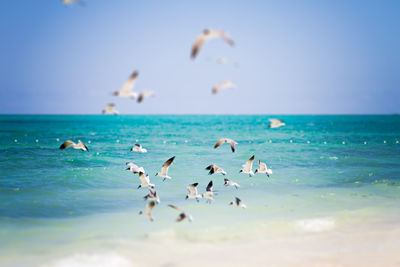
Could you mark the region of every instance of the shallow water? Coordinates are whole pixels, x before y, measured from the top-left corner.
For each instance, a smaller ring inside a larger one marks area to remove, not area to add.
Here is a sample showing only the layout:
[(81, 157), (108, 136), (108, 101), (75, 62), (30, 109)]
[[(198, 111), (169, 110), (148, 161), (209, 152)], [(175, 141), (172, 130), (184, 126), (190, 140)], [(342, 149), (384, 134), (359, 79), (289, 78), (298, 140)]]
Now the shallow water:
[[(0, 120), (0, 244), (0, 265), (20, 266), (28, 260), (33, 265), (46, 264), (57, 258), (75, 254), (80, 251), (95, 250), (108, 251), (120, 244), (127, 244), (138, 251), (140, 242), (157, 242), (161, 240), (182, 240), (189, 243), (214, 243), (259, 239), (274, 236), (289, 236), (294, 233), (314, 234), (335, 231), (339, 229), (357, 229), (361, 225), (375, 227), (395, 227), (400, 221), (400, 116), (278, 116), (286, 122), (286, 128), (268, 129), (268, 116), (208, 116), (198, 115), (176, 116), (21, 116), (1, 115)], [(146, 207), (143, 197), (148, 189), (136, 189), (140, 183), (138, 177), (125, 170), (127, 160), (143, 166), (155, 185), (162, 202), (153, 209), (154, 223), (137, 214)], [(217, 194), (211, 206), (203, 201), (185, 200), (186, 185), (198, 181), (200, 194), (212, 178)], [(273, 169), (273, 175), (269, 178), (261, 174), (252, 177), (239, 173), (241, 167), (252, 154)], [(227, 172), (226, 177), (241, 184), (240, 190), (223, 187), (223, 175), (209, 176), (204, 168), (212, 163), (217, 164)], [(174, 223), (177, 211), (167, 208), (167, 204), (175, 204), (194, 216), (194, 222)], [(173, 156), (177, 156), (169, 171), (172, 180), (164, 181), (153, 175), (159, 171), (163, 162)], [(84, 152), (71, 149), (59, 150), (61, 143), (68, 139), (85, 142), (90, 151)], [(220, 137), (229, 137), (238, 142), (236, 153), (232, 153), (228, 144), (213, 150), (213, 146)], [(227, 205), (235, 196), (240, 197), (248, 208), (246, 210)], [(136, 141), (149, 151), (142, 154), (128, 151)], [(115, 266), (124, 264), (118, 255), (111, 252), (109, 260), (118, 262)]]

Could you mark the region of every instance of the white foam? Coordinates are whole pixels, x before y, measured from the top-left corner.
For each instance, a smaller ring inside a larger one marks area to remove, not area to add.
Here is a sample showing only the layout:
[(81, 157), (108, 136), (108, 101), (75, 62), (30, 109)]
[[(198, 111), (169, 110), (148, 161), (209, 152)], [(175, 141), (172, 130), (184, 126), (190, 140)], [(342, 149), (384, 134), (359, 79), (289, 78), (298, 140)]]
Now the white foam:
[(49, 265), (44, 266), (61, 267), (119, 267), (130, 267), (134, 265), (123, 257), (117, 254), (113, 253), (107, 253), (103, 254), (76, 254), (56, 261)]
[(296, 221), (294, 225), (298, 229), (307, 232), (320, 232), (329, 231), (335, 228), (335, 220), (332, 218), (311, 218), (313, 219), (308, 219), (300, 220)]

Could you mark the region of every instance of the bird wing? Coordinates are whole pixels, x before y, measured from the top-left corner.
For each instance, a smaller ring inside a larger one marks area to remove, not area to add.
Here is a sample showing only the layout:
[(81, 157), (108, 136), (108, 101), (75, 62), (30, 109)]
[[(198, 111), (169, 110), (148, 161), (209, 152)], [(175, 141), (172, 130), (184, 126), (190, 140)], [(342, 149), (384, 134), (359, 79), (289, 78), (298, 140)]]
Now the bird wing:
[(145, 213), (149, 215), (150, 215), (152, 210), (155, 205), (155, 203), (156, 202), (152, 201), (150, 202), (146, 205), (146, 209)]
[(208, 170), (212, 170), (213, 169), (215, 165), (213, 164), (212, 164), (208, 166), (204, 169)]
[(210, 38), (215, 38), (217, 37), (221, 38), (227, 42), (230, 46), (233, 46), (234, 44), (234, 42), (225, 31), (219, 30), (210, 30)]
[(80, 147), (85, 148), (86, 148), (87, 151), (89, 151), (88, 147), (81, 141), (79, 139), (78, 145), (80, 145)]
[(194, 59), (197, 55), (202, 46), (206, 40), (207, 39), (207, 35), (203, 33), (197, 36), (195, 41), (192, 47), (191, 56), (192, 59)]
[(232, 152), (235, 152), (235, 146), (236, 142), (233, 140), (231, 139), (226, 140), (230, 143), (231, 148)]
[(263, 171), (267, 169), (267, 168), (266, 164), (262, 162), (260, 160), (258, 161), (259, 169)]
[(172, 157), (166, 161), (164, 162), (163, 167), (164, 167), (168, 168), (172, 163), (174, 160), (175, 156)]
[(139, 95), (138, 99), (137, 100), (138, 103), (140, 103), (146, 98), (150, 96), (154, 95), (154, 92), (149, 90), (143, 90)]
[(206, 191), (211, 192), (212, 192), (213, 183), (214, 182), (210, 181), (206, 188)]
[(69, 140), (65, 141), (59, 148), (60, 149), (65, 149), (69, 147), (74, 144), (75, 144), (75, 143)]
[(176, 205), (169, 204), (168, 206), (179, 211), (182, 211), (179, 207), (175, 206)]
[(222, 90), (223, 89), (228, 89), (235, 88), (235, 86), (230, 80), (226, 80), (224, 81), (219, 83), (215, 85), (214, 86), (212, 92), (215, 94)]
[(241, 202), (241, 200), (237, 197), (235, 197), (235, 202), (237, 206), (239, 206)]
[(150, 195), (155, 197), (157, 194), (155, 189), (151, 187), (149, 187), (149, 189)]
[(134, 86), (138, 77), (138, 71), (134, 71), (130, 76), (125, 82), (122, 87), (120, 91), (123, 94), (130, 94), (132, 89)]
[(142, 172), (139, 173), (139, 178), (142, 183), (143, 184), (147, 184), (149, 183), (149, 179), (148, 176), (144, 176), (146, 175)]
[(220, 138), (222, 139), (219, 139), (217, 143), (214, 145), (214, 148), (216, 148), (220, 146), (222, 144), (226, 142), (226, 139), (224, 138)]
[(271, 122), (271, 126), (278, 126), (281, 122), (282, 124), (282, 120), (278, 119), (267, 119)]
[(189, 194), (193, 195), (197, 195), (198, 194), (197, 189), (197, 187), (198, 183), (193, 183), (195, 184), (190, 184), (187, 188), (189, 192)]
[(243, 166), (245, 170), (250, 171), (252, 168), (253, 161), (254, 159), (254, 154)]

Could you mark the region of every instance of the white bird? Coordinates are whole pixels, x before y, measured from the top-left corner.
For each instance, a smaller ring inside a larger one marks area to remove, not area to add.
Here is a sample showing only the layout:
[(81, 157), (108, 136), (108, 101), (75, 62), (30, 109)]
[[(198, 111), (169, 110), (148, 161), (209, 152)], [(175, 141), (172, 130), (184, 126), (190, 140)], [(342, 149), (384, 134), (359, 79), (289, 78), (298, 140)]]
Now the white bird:
[(206, 192), (202, 195), (203, 197), (203, 198), (207, 199), (207, 202), (210, 203), (213, 201), (213, 183), (214, 182), (210, 181), (206, 188)]
[(65, 149), (71, 146), (72, 146), (73, 149), (79, 149), (83, 151), (89, 151), (88, 147), (82, 142), (83, 141), (78, 140), (78, 144), (75, 143), (69, 140), (67, 140), (58, 148), (61, 149)]
[(252, 172), (252, 167), (254, 158), (254, 154), (252, 157), (250, 157), (248, 161), (243, 165), (242, 166), (243, 168), (239, 171), (244, 173), (246, 174), (249, 174), (249, 176), (255, 175), (254, 174), (253, 170)]
[(259, 159), (258, 162), (259, 168), (255, 170), (255, 173), (263, 173), (267, 174), (268, 178), (273, 173), (271, 169), (269, 169), (265, 163), (262, 163)]
[(176, 156), (172, 157), (165, 162), (164, 163), (161, 169), (161, 172), (160, 173), (156, 173), (156, 176), (159, 176), (164, 178), (163, 181), (165, 181), (165, 179), (170, 179), (172, 178), (168, 176), (168, 169), (169, 167), (172, 163), (175, 157)]
[(155, 202), (160, 203), (160, 199), (155, 189), (151, 187), (149, 187), (149, 193), (143, 198), (146, 200), (157, 201)]
[(268, 119), (270, 122), (270, 126), (269, 124), (268, 128), (276, 128), (285, 126), (285, 122), (279, 119)]
[(226, 172), (221, 168), (214, 164), (209, 165), (207, 168), (206, 166), (206, 170), (209, 170), (209, 174), (208, 172), (209, 175), (216, 173), (220, 173), (224, 175), (226, 175)]
[(234, 186), (237, 190), (240, 186), (239, 184), (235, 182), (225, 178), (224, 181), (224, 185), (227, 186)]
[(189, 193), (190, 194), (186, 195), (186, 199), (196, 199), (198, 202), (200, 197), (201, 199), (202, 197), (202, 195), (198, 194), (197, 188), (198, 184), (199, 183), (194, 183), (192, 184), (191, 184), (187, 186), (187, 191), (188, 189)]
[(227, 42), (230, 46), (234, 46), (234, 41), (231, 39), (227, 33), (221, 30), (209, 29), (205, 29), (202, 33), (197, 36), (192, 48), (191, 54), (191, 58), (194, 59), (205, 42), (211, 39), (216, 38), (221, 38)]
[(141, 91), (138, 97), (137, 102), (140, 103), (146, 98), (151, 97), (149, 96), (153, 96), (156, 94), (152, 91), (148, 90), (145, 90)]
[(146, 153), (147, 151), (147, 149), (143, 148), (142, 145), (136, 143), (130, 150), (131, 152), (134, 151), (132, 152)]
[(231, 147), (232, 152), (235, 152), (235, 145), (238, 144), (238, 143), (231, 139), (227, 138), (222, 138), (218, 140), (218, 142), (214, 145), (214, 149), (215, 149), (221, 145), (221, 144), (225, 143), (229, 143)]
[(229, 80), (226, 80), (214, 85), (212, 89), (212, 93), (215, 94), (219, 93), (222, 90), (227, 89), (231, 89), (236, 88), (236, 85)]
[(217, 63), (222, 64), (230, 64), (234, 66), (235, 67), (239, 67), (239, 63), (229, 58), (220, 57), (216, 59)]
[(113, 115), (117, 115), (119, 114), (119, 110), (118, 112), (114, 107), (115, 107), (115, 104), (111, 103), (109, 104), (107, 104), (105, 109), (102, 112), (102, 114), (109, 115), (109, 114)]
[(243, 208), (246, 208), (246, 205), (237, 197), (235, 197), (235, 201), (230, 202), (230, 205), (232, 205)]
[(156, 202), (153, 201), (149, 202), (146, 206), (146, 208), (144, 212), (142, 211), (139, 212), (139, 214), (150, 219), (150, 221), (154, 221), (154, 219), (151, 214), (153, 207), (154, 209), (155, 203)]
[(139, 172), (139, 178), (141, 182), (142, 183), (138, 186), (138, 190), (139, 188), (148, 187), (154, 187), (154, 184), (150, 184), (149, 175), (145, 175), (143, 172)]
[(182, 210), (178, 207), (174, 205), (169, 204), (168, 206), (179, 211), (180, 213), (176, 220), (176, 222), (180, 222), (186, 218), (187, 218), (189, 222), (193, 221), (193, 217), (189, 214), (188, 214)]
[(112, 92), (112, 95), (125, 98), (129, 98), (133, 99), (137, 98), (138, 94), (137, 93), (132, 91), (132, 89), (134, 86), (138, 77), (138, 71), (134, 71), (123, 85), (121, 89), (118, 91), (116, 91)]
[(85, 6), (85, 2), (84, 2), (81, 0), (61, 0), (61, 1), (64, 5), (68, 6), (72, 4), (76, 3), (82, 6)]
[(126, 162), (126, 165), (128, 165), (128, 168), (125, 170), (129, 170), (133, 173), (135, 174), (137, 173), (141, 173), (139, 172), (145, 173), (145, 171), (143, 167), (139, 167), (135, 164), (131, 162)]

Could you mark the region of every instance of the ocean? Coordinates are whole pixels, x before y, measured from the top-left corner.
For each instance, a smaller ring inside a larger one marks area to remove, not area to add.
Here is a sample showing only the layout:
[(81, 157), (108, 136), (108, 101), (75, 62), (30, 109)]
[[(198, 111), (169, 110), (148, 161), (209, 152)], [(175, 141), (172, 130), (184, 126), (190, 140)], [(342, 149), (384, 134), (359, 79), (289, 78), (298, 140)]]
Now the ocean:
[[(298, 264), (311, 262), (367, 265), (377, 263), (384, 257), (388, 265), (397, 265), (400, 261), (395, 255), (400, 251), (400, 115), (325, 115), (303, 116), (231, 115), (140, 115), (124, 116), (70, 115), (0, 115), (0, 266), (185, 266), (185, 260), (204, 265), (208, 260), (215, 264), (228, 266), (267, 262), (275, 266), (292, 265), (291, 259), (299, 259)], [(140, 183), (137, 175), (125, 170), (128, 160), (145, 168), (162, 201), (153, 208), (153, 222), (139, 215), (147, 203), (143, 198), (149, 191), (145, 188), (137, 188)], [(203, 193), (210, 180), (214, 183), (214, 200), (210, 205), (204, 200), (185, 199), (187, 185), (198, 182), (199, 193)], [(273, 175), (257, 174), (251, 177), (238, 171), (252, 155), (256, 155), (253, 170), (257, 168), (258, 159), (265, 163), (273, 170)], [(88, 146), (89, 152), (58, 148), (65, 140), (82, 141)], [(172, 156), (176, 157), (168, 172), (172, 179), (164, 181), (155, 175), (166, 160)], [(193, 221), (174, 222), (179, 212), (168, 207), (168, 203), (176, 205), (193, 216)], [(233, 154), (228, 143), (213, 149), (214, 144), (222, 137), (233, 138), (237, 143), (236, 150)], [(224, 176), (220, 174), (208, 175), (206, 167), (214, 162), (228, 173)], [(286, 122), (285, 128), (268, 129), (268, 118), (279, 118)], [(141, 143), (148, 153), (129, 152), (134, 143)], [(248, 208), (244, 209), (228, 205), (238, 196)], [(224, 186), (224, 177), (241, 184), (239, 189)], [(257, 257), (249, 257), (250, 250), (259, 252)]]

